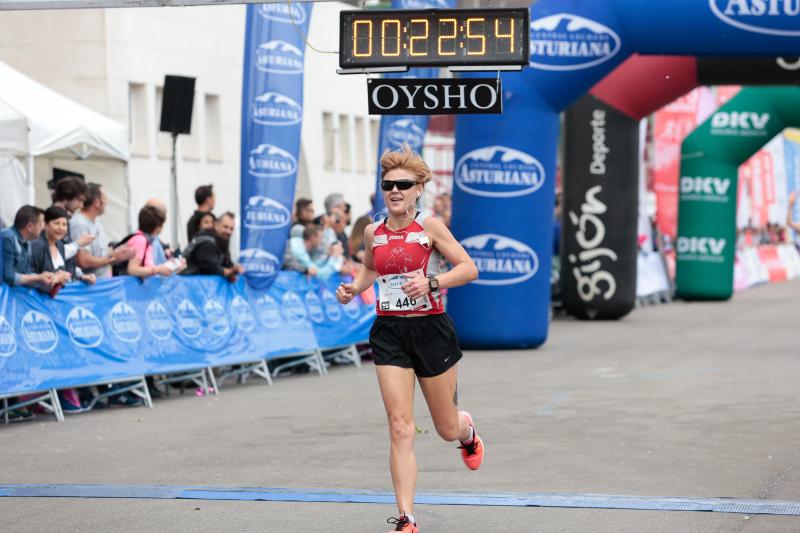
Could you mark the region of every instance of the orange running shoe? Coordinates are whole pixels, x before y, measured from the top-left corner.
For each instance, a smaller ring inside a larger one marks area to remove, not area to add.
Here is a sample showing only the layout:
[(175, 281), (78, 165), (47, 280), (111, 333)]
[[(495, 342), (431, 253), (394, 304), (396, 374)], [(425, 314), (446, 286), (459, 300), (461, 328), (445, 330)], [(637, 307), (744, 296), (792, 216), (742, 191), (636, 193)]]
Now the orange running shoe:
[(480, 468), (484, 458), (484, 444), (475, 430), (471, 415), (465, 411), (458, 412), (467, 418), (469, 424), (473, 430), (473, 441), (469, 444), (462, 443), (462, 445), (458, 447), (461, 451), (462, 459), (467, 468), (474, 471)]
[(398, 532), (409, 533), (419, 533), (419, 529), (415, 523), (410, 521), (406, 515), (403, 515), (398, 518), (392, 517), (388, 518), (386, 523), (392, 524), (396, 524), (395, 529), (388, 533)]

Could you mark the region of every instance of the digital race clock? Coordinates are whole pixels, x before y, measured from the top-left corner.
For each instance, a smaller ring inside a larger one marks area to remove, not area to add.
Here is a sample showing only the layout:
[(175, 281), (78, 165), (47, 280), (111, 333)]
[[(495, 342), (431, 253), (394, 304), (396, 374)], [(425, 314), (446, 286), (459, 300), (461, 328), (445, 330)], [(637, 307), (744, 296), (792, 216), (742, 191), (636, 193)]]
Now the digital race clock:
[(488, 66), (525, 65), (529, 64), (529, 12), (527, 8), (511, 9), (488, 9), (345, 11), (340, 12), (340, 41), (339, 64), (342, 69), (356, 69), (372, 67), (415, 66)]

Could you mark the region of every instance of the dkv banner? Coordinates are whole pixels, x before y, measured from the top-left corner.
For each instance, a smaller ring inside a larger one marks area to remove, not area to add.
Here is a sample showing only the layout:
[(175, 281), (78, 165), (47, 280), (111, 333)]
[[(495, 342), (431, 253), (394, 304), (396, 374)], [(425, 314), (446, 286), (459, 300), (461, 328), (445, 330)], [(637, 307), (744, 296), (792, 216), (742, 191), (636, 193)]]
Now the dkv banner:
[(272, 283), (282, 264), (286, 240), (289, 232), (300, 150), (303, 97), (304, 43), (300, 32), (307, 35), (312, 5), (301, 3), (248, 5), (247, 11), (242, 102), (241, 157), (241, 193), (242, 233), (240, 259), (245, 269), (248, 282), (256, 288), (265, 288)]
[[(375, 199), (373, 205), (374, 212), (377, 213), (385, 207), (380, 189), (381, 175), (380, 157), (387, 150), (396, 150), (402, 147), (403, 143), (407, 143), (413, 150), (422, 155), (425, 134), (428, 128), (430, 115), (388, 115), (382, 117), (380, 126), (376, 175)], [(455, 0), (392, 0), (392, 9), (406, 9), (455, 8)], [(385, 78), (438, 78), (439, 68), (413, 68), (404, 73), (392, 73), (386, 74)]]

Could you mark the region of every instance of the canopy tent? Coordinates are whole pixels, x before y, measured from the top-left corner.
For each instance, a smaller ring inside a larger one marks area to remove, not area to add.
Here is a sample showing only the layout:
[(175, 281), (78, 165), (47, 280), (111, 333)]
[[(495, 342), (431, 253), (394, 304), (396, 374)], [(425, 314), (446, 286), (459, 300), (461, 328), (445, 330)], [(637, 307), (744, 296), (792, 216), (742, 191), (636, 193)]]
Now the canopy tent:
[[(24, 203), (48, 204), (46, 184), (55, 165), (86, 175), (87, 181), (95, 181), (104, 185), (110, 198), (108, 221), (114, 227), (121, 226), (114, 233), (120, 234), (127, 226), (127, 162), (129, 157), (127, 128), (122, 125), (61, 95), (6, 65), (0, 61), (0, 187), (3, 191), (0, 213), (8, 224), (14, 210)], [(24, 167), (20, 162), (20, 158), (25, 161)]]

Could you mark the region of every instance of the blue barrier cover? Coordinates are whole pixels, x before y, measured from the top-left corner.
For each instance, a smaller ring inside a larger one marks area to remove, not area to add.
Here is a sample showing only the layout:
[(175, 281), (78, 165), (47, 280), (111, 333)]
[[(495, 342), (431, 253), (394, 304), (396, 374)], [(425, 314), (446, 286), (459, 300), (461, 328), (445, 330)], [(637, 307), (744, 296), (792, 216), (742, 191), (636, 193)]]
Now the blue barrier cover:
[(375, 315), (374, 306), (364, 304), (358, 299), (343, 307), (332, 296), (340, 279), (337, 275), (323, 283), (294, 272), (280, 272), (269, 290), (255, 290), (241, 280), (234, 284), (215, 276), (152, 278), (143, 282), (131, 276), (99, 281), (95, 287), (73, 282), (52, 298), (36, 290), (0, 285), (0, 394), (32, 392), (52, 388), (65, 388), (147, 374), (165, 373), (258, 360), (365, 341)]

